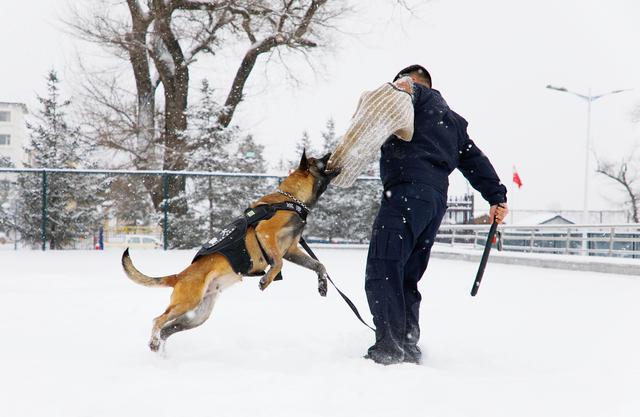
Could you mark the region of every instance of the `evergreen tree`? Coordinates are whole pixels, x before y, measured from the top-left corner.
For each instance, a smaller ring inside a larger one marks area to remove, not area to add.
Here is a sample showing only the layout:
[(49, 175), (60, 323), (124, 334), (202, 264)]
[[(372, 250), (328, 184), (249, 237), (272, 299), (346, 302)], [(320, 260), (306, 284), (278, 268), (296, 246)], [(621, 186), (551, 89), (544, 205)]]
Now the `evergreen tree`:
[[(190, 177), (186, 189), (186, 196), (190, 210), (184, 215), (170, 217), (170, 247), (188, 248), (197, 246), (210, 239), (213, 234), (241, 214), (250, 203), (263, 194), (267, 188), (268, 182), (261, 178), (221, 177)], [(190, 110), (190, 137), (189, 141), (192, 145), (187, 159), (189, 170), (209, 172), (252, 173), (266, 171), (266, 162), (263, 155), (263, 146), (256, 143), (250, 134), (241, 138), (238, 127), (223, 127), (218, 124), (219, 116), (224, 109), (215, 99), (214, 91), (204, 79), (200, 90), (201, 100)]]
[(9, 157), (4, 156), (0, 156), (0, 167), (5, 168), (13, 168), (14, 166), (14, 165)]
[[(236, 152), (236, 156), (232, 161), (234, 172), (247, 173), (265, 173), (267, 166), (263, 153), (265, 147), (255, 142), (252, 135), (246, 135), (240, 143)], [(237, 197), (237, 201), (245, 208), (253, 202), (276, 188), (277, 182), (273, 179), (253, 177), (248, 177), (244, 178), (235, 178), (230, 181), (230, 189)]]
[[(357, 180), (351, 188), (352, 194), (360, 196), (358, 200), (354, 202), (352, 211), (357, 214), (352, 225), (352, 233), (353, 239), (363, 242), (369, 240), (371, 234), (372, 226), (380, 206), (382, 194), (382, 183), (378, 180)], [(367, 167), (363, 173), (366, 176), (379, 177), (379, 157), (376, 157)]]
[[(14, 185), (10, 179), (10, 174), (2, 173), (4, 174), (0, 174), (0, 232), (6, 233), (11, 229), (13, 229), (13, 220), (15, 212), (15, 189)], [(0, 167), (5, 168), (13, 168), (14, 166), (9, 157), (0, 156)]]
[(285, 162), (285, 158), (281, 154), (279, 158), (278, 162), (275, 167), (279, 174), (286, 173), (290, 169), (287, 162)]
[(136, 175), (134, 176), (120, 176), (112, 178), (108, 194), (110, 200), (107, 204), (110, 214), (118, 220), (119, 225), (126, 226), (148, 226), (153, 225), (160, 215), (155, 211), (150, 197), (146, 190), (144, 183), (146, 181), (153, 181), (153, 177)]
[[(103, 187), (102, 182), (88, 175), (48, 173), (47, 177), (46, 220), (46, 238), (51, 249), (58, 249), (77, 246), (78, 240), (92, 236), (98, 226), (99, 217), (97, 208)], [(45, 97), (37, 96), (41, 107), (35, 115), (37, 122), (33, 124), (27, 123), (30, 136), (30, 145), (25, 148), (30, 156), (29, 167), (40, 168), (64, 168), (75, 169), (89, 166), (85, 161), (90, 151), (80, 140), (78, 128), (70, 125), (67, 121), (65, 110), (70, 104), (70, 100), (61, 100), (59, 92), (59, 80), (55, 71), (51, 70), (47, 77), (47, 93)], [(18, 180), (21, 195), (20, 230), (24, 239), (33, 244), (41, 242), (42, 211), (43, 205), (42, 197), (43, 193), (42, 175), (29, 173), (19, 175)]]
[(287, 172), (292, 169), (295, 169), (298, 165), (303, 151), (306, 151), (306, 156), (317, 156), (309, 135), (309, 134), (306, 130), (302, 132), (302, 135), (296, 144), (295, 151), (293, 158), (288, 161), (287, 167)]
[(325, 129), (321, 134), (323, 139), (322, 152), (323, 155), (330, 152), (334, 152), (335, 149), (339, 143), (340, 138), (336, 134), (335, 127), (335, 123), (333, 118), (329, 118), (326, 124)]
[(267, 165), (263, 155), (264, 150), (264, 146), (259, 144), (254, 141), (253, 136), (249, 134), (244, 137), (237, 150), (235, 161), (235, 166), (238, 172), (265, 173)]
[[(326, 192), (320, 199), (314, 213), (310, 218), (306, 232), (310, 236), (318, 239), (331, 241), (337, 238), (342, 238), (347, 235), (350, 225), (350, 212), (349, 208), (352, 203), (349, 199), (349, 195), (347, 190), (329, 186)], [(323, 140), (322, 145), (322, 156), (327, 153), (334, 151), (339, 142), (339, 138), (336, 136), (334, 120), (330, 118), (327, 122), (324, 130), (321, 134)]]
[[(299, 155), (301, 155), (303, 150), (306, 150), (307, 154), (313, 154), (313, 148), (310, 137), (308, 131), (304, 130), (302, 133), (301, 139), (299, 141), (296, 146), (296, 153), (297, 154), (299, 159)], [(295, 163), (299, 162), (298, 158)]]
[[(227, 192), (227, 177), (190, 177), (185, 188), (186, 197), (190, 210), (182, 216), (174, 216), (169, 219), (170, 247), (185, 248), (195, 247), (208, 240), (211, 235), (230, 220), (235, 213), (231, 199)], [(230, 172), (230, 148), (233, 141), (237, 139), (238, 133), (235, 127), (223, 128), (218, 123), (218, 117), (223, 110), (214, 97), (214, 91), (206, 79), (201, 82), (199, 102), (189, 111), (190, 127), (189, 131), (191, 147), (187, 157), (188, 169), (192, 171), (217, 172)]]

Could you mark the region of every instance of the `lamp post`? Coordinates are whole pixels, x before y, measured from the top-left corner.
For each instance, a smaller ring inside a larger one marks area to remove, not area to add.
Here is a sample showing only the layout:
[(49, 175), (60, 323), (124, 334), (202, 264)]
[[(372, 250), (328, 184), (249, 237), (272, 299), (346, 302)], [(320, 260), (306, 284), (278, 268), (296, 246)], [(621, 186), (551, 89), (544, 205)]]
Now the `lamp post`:
[(556, 87), (551, 85), (547, 85), (546, 88), (575, 95), (587, 102), (587, 132), (586, 137), (585, 160), (584, 196), (583, 205), (583, 217), (582, 222), (586, 224), (588, 221), (588, 194), (589, 172), (589, 154), (591, 135), (590, 133), (591, 129), (591, 103), (596, 100), (603, 97), (631, 90), (631, 89), (614, 90), (603, 94), (591, 95), (591, 90), (589, 89), (588, 95), (580, 94), (569, 90), (563, 87)]
[[(576, 96), (587, 102), (587, 129), (585, 149), (585, 170), (584, 181), (583, 204), (583, 208), (582, 223), (586, 225), (589, 221), (588, 197), (589, 173), (589, 155), (591, 136), (591, 103), (596, 100), (606, 96), (632, 90), (628, 89), (614, 90), (606, 93), (595, 95), (591, 95), (591, 89), (588, 90), (588, 95), (585, 95), (571, 91), (563, 87), (558, 87), (547, 84), (546, 88), (571, 94)], [(588, 255), (586, 239), (583, 239), (583, 254)]]

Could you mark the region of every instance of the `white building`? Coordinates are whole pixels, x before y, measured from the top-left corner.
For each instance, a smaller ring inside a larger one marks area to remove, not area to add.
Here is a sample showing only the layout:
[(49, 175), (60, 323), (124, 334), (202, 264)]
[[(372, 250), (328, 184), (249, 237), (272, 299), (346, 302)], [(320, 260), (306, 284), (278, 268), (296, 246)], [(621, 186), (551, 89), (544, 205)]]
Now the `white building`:
[(27, 135), (25, 117), (27, 113), (27, 108), (25, 104), (21, 103), (0, 102), (0, 156), (9, 157), (16, 167), (22, 167), (26, 161), (26, 155), (24, 149), (27, 139)]

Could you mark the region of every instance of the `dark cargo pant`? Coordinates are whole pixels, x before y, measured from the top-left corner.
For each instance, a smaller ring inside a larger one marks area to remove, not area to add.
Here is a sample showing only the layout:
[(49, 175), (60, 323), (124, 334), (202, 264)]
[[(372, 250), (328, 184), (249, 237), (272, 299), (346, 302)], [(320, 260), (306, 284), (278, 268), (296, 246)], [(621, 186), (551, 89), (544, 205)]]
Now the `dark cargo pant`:
[(405, 351), (415, 349), (420, 336), (419, 319), (419, 310), (421, 298), (417, 285), (426, 269), (436, 233), (446, 210), (446, 196), (432, 187), (421, 184), (399, 184), (385, 191), (380, 209), (374, 223), (367, 261), (365, 286), (368, 302), (376, 329), (376, 344), (370, 348), (397, 360), (402, 360)]

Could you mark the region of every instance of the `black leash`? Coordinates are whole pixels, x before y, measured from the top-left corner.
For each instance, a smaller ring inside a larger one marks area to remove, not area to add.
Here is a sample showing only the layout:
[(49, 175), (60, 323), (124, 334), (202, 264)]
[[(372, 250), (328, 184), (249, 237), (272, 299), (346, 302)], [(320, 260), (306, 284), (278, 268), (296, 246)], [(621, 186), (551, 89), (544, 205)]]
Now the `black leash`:
[[(326, 277), (343, 299), (348, 305), (359, 320), (366, 326), (370, 329), (375, 332), (375, 329), (367, 324), (363, 319), (360, 314), (358, 310), (352, 301), (340, 290), (329, 276), (327, 273)], [(300, 244), (311, 257), (317, 261), (319, 260), (304, 239), (305, 238), (300, 237)]]

